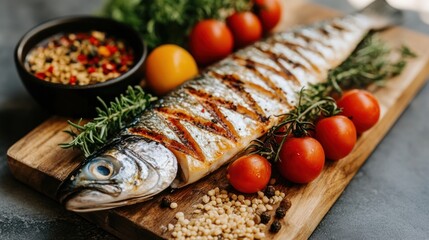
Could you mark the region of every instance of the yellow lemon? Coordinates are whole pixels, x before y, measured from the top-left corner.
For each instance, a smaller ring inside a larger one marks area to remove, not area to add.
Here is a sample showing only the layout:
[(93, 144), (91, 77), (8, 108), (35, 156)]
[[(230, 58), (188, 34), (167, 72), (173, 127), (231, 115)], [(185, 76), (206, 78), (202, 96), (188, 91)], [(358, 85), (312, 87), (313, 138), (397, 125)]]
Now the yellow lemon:
[(167, 45), (162, 45), (156, 48), (151, 52), (146, 61), (146, 80), (149, 87), (156, 95), (164, 95), (198, 74), (198, 68), (194, 59), (188, 51), (179, 46), (172, 44), (165, 44)]

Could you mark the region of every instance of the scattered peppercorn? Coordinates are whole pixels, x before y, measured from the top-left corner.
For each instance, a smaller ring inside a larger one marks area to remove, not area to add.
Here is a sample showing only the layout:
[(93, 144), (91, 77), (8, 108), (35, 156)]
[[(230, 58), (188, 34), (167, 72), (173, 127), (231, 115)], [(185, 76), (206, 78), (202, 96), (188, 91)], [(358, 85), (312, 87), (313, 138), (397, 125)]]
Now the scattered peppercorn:
[(279, 232), (279, 231), (281, 228), (281, 224), (279, 220), (274, 220), (270, 227), (269, 231), (273, 233), (275, 233)]
[(275, 217), (279, 219), (281, 219), (285, 217), (286, 213), (286, 211), (287, 211), (285, 207), (280, 206), (276, 209), (275, 213)]
[(290, 209), (291, 205), (291, 204), (290, 200), (289, 200), (285, 198), (281, 201), (281, 202), (279, 206), (282, 207), (284, 207), (286, 212), (287, 211)]
[(275, 188), (273, 186), (269, 185), (270, 186), (267, 186), (264, 192), (265, 196), (268, 196), (266, 197), (270, 198), (275, 195)]
[(163, 197), (161, 200), (161, 207), (163, 208), (167, 208), (171, 206), (169, 205), (173, 202), (172, 201), (169, 197)]
[(271, 217), (269, 213), (267, 211), (263, 212), (260, 216), (262, 225), (263, 224), (266, 224), (270, 221)]

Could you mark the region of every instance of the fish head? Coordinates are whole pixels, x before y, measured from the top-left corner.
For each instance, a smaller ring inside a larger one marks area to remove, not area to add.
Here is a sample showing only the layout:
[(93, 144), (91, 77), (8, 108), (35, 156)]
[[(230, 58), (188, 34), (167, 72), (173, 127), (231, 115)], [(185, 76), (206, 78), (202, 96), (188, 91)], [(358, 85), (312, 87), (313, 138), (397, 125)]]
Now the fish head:
[(133, 136), (127, 136), (115, 141), (84, 161), (60, 186), (57, 194), (59, 199), (69, 211), (84, 212), (103, 210), (128, 205), (146, 200), (170, 186), (177, 174), (178, 167), (176, 158), (173, 153), (164, 146), (156, 142), (139, 137)]

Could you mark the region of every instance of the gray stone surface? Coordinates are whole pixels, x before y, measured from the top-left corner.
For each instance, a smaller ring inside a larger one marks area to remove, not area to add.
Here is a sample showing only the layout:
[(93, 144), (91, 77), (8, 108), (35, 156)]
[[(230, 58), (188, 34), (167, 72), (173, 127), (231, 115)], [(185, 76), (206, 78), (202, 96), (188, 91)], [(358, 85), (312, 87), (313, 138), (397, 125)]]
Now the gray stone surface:
[[(311, 239), (429, 239), (429, 184), (429, 125), (427, 119), (429, 115), (429, 87), (427, 83), (364, 165), (312, 235)], [(93, 0), (89, 1), (79, 0), (70, 1), (60, 0), (0, 0), (0, 239), (114, 239), (114, 237), (74, 214), (66, 211), (57, 203), (15, 180), (7, 167), (6, 149), (33, 128), (45, 120), (49, 115), (32, 100), (20, 82), (13, 63), (13, 49), (21, 36), (29, 29), (40, 22), (53, 17), (73, 14), (94, 13), (102, 2)], [(416, 14), (407, 12), (405, 26), (424, 32), (429, 33), (429, 27), (421, 22)], [(346, 1), (319, 0), (315, 2), (345, 11), (353, 10)]]

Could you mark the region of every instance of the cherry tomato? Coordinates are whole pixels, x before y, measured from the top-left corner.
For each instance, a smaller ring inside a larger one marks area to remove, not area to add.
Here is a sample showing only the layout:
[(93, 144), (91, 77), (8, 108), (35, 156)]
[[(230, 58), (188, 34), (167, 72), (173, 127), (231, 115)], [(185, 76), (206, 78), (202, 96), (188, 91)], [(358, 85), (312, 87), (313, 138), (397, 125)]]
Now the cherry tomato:
[(271, 176), (271, 165), (267, 159), (261, 156), (256, 154), (241, 157), (236, 160), (231, 164), (229, 166), (227, 170), (227, 178), (232, 186), (237, 190), (243, 193), (254, 193), (260, 191), (265, 188), (269, 181)]
[(323, 147), (321, 145), (316, 139), (309, 137), (295, 138), (297, 137), (287, 138), (280, 150), (280, 155), (278, 164), (281, 175), (288, 180), (297, 183), (307, 183), (318, 177), (323, 169), (325, 158)]
[(146, 61), (146, 80), (149, 87), (156, 95), (163, 95), (172, 90), (187, 80), (188, 80), (198, 74), (198, 68), (195, 61), (189, 52), (179, 46), (171, 44), (163, 45), (156, 48), (151, 52)]
[(320, 142), (323, 147), (325, 154), (328, 159), (334, 160), (338, 160), (346, 156), (351, 152), (354, 147), (357, 138), (356, 131), (355, 127), (352, 121), (344, 116), (338, 115), (321, 119), (316, 125), (316, 139)]
[(255, 11), (261, 21), (264, 31), (268, 32), (272, 30), (279, 22), (281, 17), (281, 5), (279, 0), (254, 0), (254, 5)]
[(192, 54), (195, 58), (198, 63), (203, 66), (213, 63), (227, 56), (232, 52), (233, 48), (233, 37), (231, 32), (228, 28), (226, 24), (220, 21), (211, 19), (207, 19), (199, 22), (193, 29), (190, 35), (190, 50)]
[(260, 21), (256, 15), (251, 12), (237, 12), (228, 17), (226, 21), (228, 26), (232, 33), (234, 38), (234, 44), (236, 48), (240, 48), (250, 44), (260, 39), (262, 35), (262, 26)]
[(346, 93), (337, 101), (337, 105), (343, 110), (342, 114), (350, 119), (354, 124), (358, 133), (361, 133), (369, 129), (377, 123), (379, 119), (380, 115), (380, 106), (376, 98), (370, 93), (368, 91), (355, 89), (357, 90), (352, 90)]

